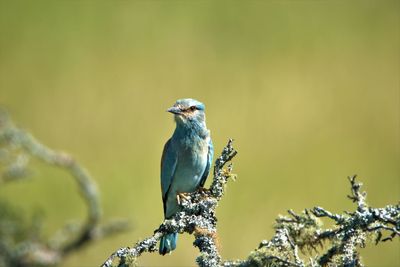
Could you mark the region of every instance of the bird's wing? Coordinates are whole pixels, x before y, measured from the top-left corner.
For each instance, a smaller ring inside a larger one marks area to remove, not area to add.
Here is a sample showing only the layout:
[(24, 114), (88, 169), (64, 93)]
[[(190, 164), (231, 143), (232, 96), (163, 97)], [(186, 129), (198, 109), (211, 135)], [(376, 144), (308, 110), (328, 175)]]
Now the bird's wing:
[(211, 138), (210, 138), (208, 146), (207, 163), (207, 164), (201, 179), (200, 182), (200, 186), (203, 187), (207, 178), (209, 174), (212, 163), (214, 150)]
[(164, 147), (164, 148), (161, 161), (161, 184), (162, 196), (164, 209), (164, 213), (165, 215), (166, 207), (165, 208), (168, 192), (172, 183), (173, 178), (175, 171), (177, 163), (177, 154), (175, 150), (173, 148), (171, 144), (171, 139), (169, 139), (166, 143)]

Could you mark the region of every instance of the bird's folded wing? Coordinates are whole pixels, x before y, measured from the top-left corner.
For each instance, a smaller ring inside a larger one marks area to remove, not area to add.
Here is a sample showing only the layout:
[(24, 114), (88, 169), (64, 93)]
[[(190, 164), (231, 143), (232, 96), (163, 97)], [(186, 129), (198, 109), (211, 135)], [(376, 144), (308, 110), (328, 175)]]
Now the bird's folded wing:
[(164, 148), (161, 161), (161, 182), (162, 196), (164, 207), (164, 213), (165, 215), (166, 206), (165, 208), (166, 203), (167, 195), (172, 182), (176, 167), (177, 163), (177, 155), (176, 150), (175, 152), (172, 145), (171, 147), (171, 139), (169, 139), (165, 145)]

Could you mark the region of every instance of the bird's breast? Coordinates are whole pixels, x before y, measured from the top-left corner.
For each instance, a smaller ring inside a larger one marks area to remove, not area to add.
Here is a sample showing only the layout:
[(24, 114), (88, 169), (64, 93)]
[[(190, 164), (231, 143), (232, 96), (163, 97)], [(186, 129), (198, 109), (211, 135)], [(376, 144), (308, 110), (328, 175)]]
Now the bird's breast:
[(207, 140), (199, 140), (196, 142), (192, 142), (190, 146), (185, 146), (180, 150), (178, 151), (182, 152), (178, 154), (178, 162), (182, 162), (186, 166), (194, 168), (194, 170), (197, 170), (197, 168), (202, 168), (204, 164), (206, 164), (207, 160), (208, 148), (208, 142), (205, 141)]
[(174, 181), (177, 191), (184, 192), (190, 192), (196, 190), (199, 184), (203, 174), (207, 165), (208, 151), (208, 139), (204, 140), (196, 140), (192, 142), (190, 146), (183, 145), (178, 151), (178, 161), (175, 174)]
[(171, 216), (178, 210), (178, 206), (176, 196), (180, 193), (193, 192), (198, 189), (199, 186), (208, 163), (208, 149), (210, 138), (208, 133), (204, 136), (189, 134), (175, 134), (171, 139), (171, 145), (176, 154), (177, 159), (175, 168), (168, 193), (166, 203), (166, 209), (165, 214), (167, 218)]

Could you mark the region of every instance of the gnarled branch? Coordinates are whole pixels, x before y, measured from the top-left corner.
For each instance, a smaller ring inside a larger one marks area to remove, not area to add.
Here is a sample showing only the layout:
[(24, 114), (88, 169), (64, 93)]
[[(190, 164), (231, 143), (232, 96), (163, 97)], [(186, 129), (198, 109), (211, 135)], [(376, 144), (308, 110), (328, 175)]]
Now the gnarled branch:
[(193, 234), (195, 238), (194, 245), (199, 249), (200, 253), (196, 260), (198, 266), (217, 266), (221, 265), (221, 257), (218, 251), (216, 237), (216, 226), (217, 220), (215, 216), (215, 210), (219, 201), (224, 193), (224, 187), (228, 180), (236, 177), (232, 172), (232, 164), (227, 164), (238, 154), (232, 145), (233, 140), (229, 140), (222, 152), (221, 156), (216, 159), (215, 163), (213, 180), (209, 190), (201, 190), (188, 194), (188, 197), (182, 200), (180, 204), (181, 210), (172, 218), (164, 221), (151, 237), (145, 239), (137, 243), (131, 248), (122, 248), (113, 253), (102, 265), (104, 267), (119, 266), (123, 266), (128, 262), (133, 262), (144, 252), (153, 252), (157, 251), (157, 243), (164, 234), (175, 232)]
[[(376, 235), (376, 244), (382, 241), (391, 240), (400, 233), (400, 205), (389, 205), (383, 208), (373, 208), (368, 206), (366, 202), (366, 193), (360, 191), (362, 185), (356, 182), (356, 176), (349, 177), (351, 188), (350, 199), (357, 203), (357, 211), (340, 214), (335, 214), (321, 207), (315, 207), (298, 214), (291, 210), (288, 211), (289, 216), (279, 216), (276, 220), (274, 236), (268, 241), (264, 240), (245, 260), (222, 260), (216, 245), (216, 224), (215, 209), (224, 192), (224, 187), (229, 178), (235, 177), (232, 173), (232, 165), (224, 166), (237, 154), (232, 145), (232, 140), (230, 140), (215, 164), (214, 177), (209, 190), (191, 193), (189, 198), (182, 201), (180, 211), (171, 219), (165, 220), (152, 236), (137, 243), (131, 248), (121, 248), (115, 252), (103, 263), (102, 267), (125, 266), (136, 262), (137, 257), (146, 252), (157, 252), (157, 243), (164, 234), (175, 232), (193, 234), (195, 238), (194, 245), (199, 248), (200, 254), (196, 260), (198, 265), (204, 267), (218, 266), (231, 267), (238, 266), (242, 267), (259, 266), (292, 266), (296, 267), (315, 266), (362, 266), (357, 247), (364, 247), (368, 236)], [(324, 229), (321, 217), (332, 219), (335, 225), (332, 229)], [(384, 233), (389, 233), (388, 237), (382, 239)], [(308, 260), (303, 258), (308, 254)], [(313, 251), (316, 256), (311, 257)]]
[(18, 243), (0, 241), (0, 266), (3, 261), (5, 265), (22, 266), (52, 266), (58, 263), (67, 254), (80, 248), (89, 242), (111, 234), (117, 232), (127, 229), (127, 225), (126, 221), (115, 221), (103, 226), (99, 225), (102, 214), (97, 188), (95, 183), (88, 171), (84, 168), (69, 155), (63, 152), (56, 151), (46, 146), (33, 137), (31, 134), (16, 126), (13, 123), (5, 111), (0, 110), (0, 185), (26, 177), (30, 172), (28, 169), (29, 157), (35, 157), (48, 164), (56, 166), (66, 170), (75, 181), (78, 186), (78, 189), (88, 209), (86, 223), (75, 227), (72, 232), (70, 226), (60, 230), (54, 237), (47, 241), (41, 240), (37, 238), (31, 239), (28, 238)]

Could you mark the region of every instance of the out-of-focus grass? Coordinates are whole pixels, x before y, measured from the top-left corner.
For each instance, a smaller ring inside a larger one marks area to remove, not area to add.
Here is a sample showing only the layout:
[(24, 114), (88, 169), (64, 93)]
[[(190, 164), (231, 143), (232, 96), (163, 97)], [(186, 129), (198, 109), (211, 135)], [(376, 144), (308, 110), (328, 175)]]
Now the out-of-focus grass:
[[(399, 1), (317, 1), (245, 2), (120, 1), (115, 2), (67, 1), (61, 2), (36, 1), (32, 2), (0, 2), (0, 104), (7, 107), (15, 120), (49, 146), (66, 150), (72, 154), (89, 169), (99, 184), (106, 218), (121, 217), (132, 219), (134, 230), (130, 233), (99, 242), (68, 258), (63, 266), (97, 266), (116, 248), (133, 244), (136, 240), (149, 235), (162, 219), (162, 207), (159, 184), (159, 163), (163, 144), (172, 133), (174, 125), (170, 114), (164, 110), (178, 98), (192, 97), (203, 101), (207, 107), (207, 120), (218, 153), (229, 137), (235, 138), (239, 155), (234, 162), (239, 181), (230, 184), (218, 210), (219, 228), (223, 256), (227, 258), (245, 257), (261, 240), (271, 236), (273, 219), (290, 208), (297, 210), (318, 205), (340, 212), (354, 207), (345, 197), (350, 189), (345, 176), (358, 173), (368, 192), (369, 203), (378, 206), (398, 202), (400, 193), (399, 144), (399, 44)], [(46, 231), (49, 235), (69, 218), (82, 218), (85, 213), (72, 181), (59, 170), (45, 168), (38, 162), (35, 180), (8, 185), (0, 190), (0, 194), (25, 208), (28, 214), (34, 207), (43, 207), (48, 217)], [(191, 246), (192, 238), (181, 235), (177, 251), (170, 256), (146, 255), (139, 261), (142, 266), (193, 266), (196, 250)], [(367, 266), (399, 266), (399, 241), (374, 247), (371, 243), (362, 253)]]

